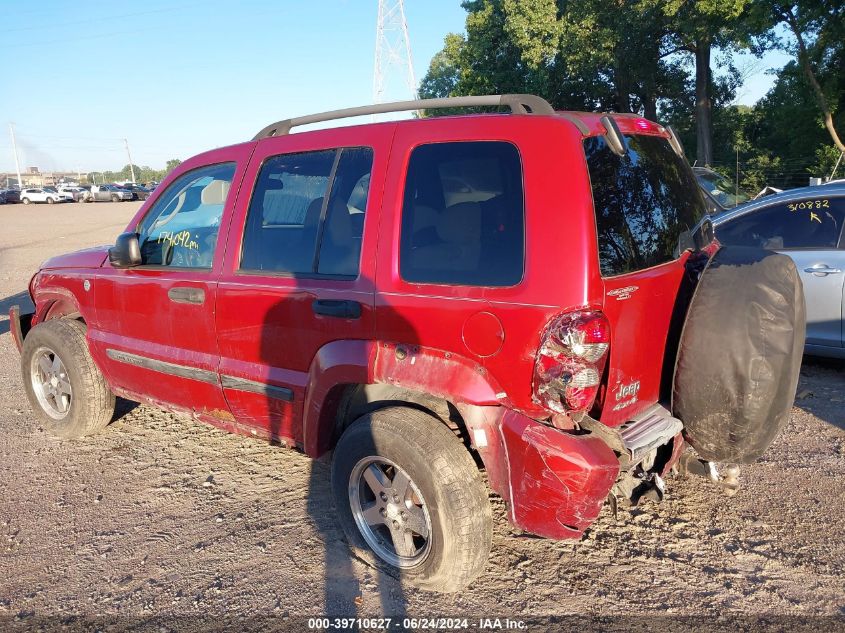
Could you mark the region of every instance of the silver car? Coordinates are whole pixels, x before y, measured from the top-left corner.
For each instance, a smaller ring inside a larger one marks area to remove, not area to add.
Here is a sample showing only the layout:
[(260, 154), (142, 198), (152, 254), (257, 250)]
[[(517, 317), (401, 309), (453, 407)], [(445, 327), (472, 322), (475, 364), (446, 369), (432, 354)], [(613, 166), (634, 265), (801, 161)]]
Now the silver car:
[(713, 222), (717, 238), (722, 244), (760, 247), (778, 251), (791, 257), (798, 268), (803, 282), (807, 312), (806, 353), (837, 358), (845, 358), (845, 339), (843, 321), (845, 310), (845, 234), (842, 227), (845, 222), (845, 183), (831, 183), (824, 185), (791, 190), (748, 203), (714, 217)]

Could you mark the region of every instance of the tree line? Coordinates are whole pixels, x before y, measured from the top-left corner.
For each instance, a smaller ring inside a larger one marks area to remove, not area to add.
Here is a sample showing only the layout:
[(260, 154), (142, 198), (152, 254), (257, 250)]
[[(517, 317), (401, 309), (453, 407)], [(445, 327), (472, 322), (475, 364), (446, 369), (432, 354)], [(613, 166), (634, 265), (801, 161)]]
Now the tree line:
[[(766, 183), (783, 188), (806, 185), (810, 176), (828, 176), (845, 149), (842, 132), (845, 119), (845, 0), (800, 0), (793, 2), (762, 0), (466, 0), (461, 4), (467, 13), (465, 34), (447, 34), (443, 47), (432, 60), (418, 90), (422, 98), (503, 93), (530, 93), (542, 95), (558, 109), (573, 110), (631, 112), (674, 126), (692, 163), (714, 167), (733, 176), (738, 161), (740, 182), (748, 188), (759, 189)], [(735, 54), (746, 51), (761, 57), (769, 50), (786, 51), (793, 59), (778, 72), (774, 86), (760, 101), (751, 107), (732, 104), (744, 79)]]
[(135, 181), (139, 183), (160, 182), (165, 176), (182, 162), (180, 159), (171, 159), (167, 161), (164, 169), (154, 169), (148, 166), (131, 165), (127, 164), (119, 171), (89, 172), (86, 174), (86, 178), (89, 183), (97, 182), (99, 184), (131, 180), (134, 168)]

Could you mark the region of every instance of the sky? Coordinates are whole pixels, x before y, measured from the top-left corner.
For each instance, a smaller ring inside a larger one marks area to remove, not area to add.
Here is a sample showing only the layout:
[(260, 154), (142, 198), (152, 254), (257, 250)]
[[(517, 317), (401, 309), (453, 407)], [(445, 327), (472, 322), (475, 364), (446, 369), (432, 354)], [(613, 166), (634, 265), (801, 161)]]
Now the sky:
[[(184, 159), (205, 150), (250, 139), (262, 127), (282, 118), (371, 103), (378, 0), (151, 0), (140, 2), (81, 0), (0, 0), (0, 61), (6, 78), (0, 85), (0, 171), (15, 171), (9, 125), (13, 121), (22, 171), (34, 165), (45, 171), (119, 170), (129, 162), (123, 140), (127, 138), (133, 163), (162, 169), (169, 158)], [(448, 32), (463, 32), (466, 14), (458, 0), (404, 0), (415, 74), (418, 82)], [(752, 104), (770, 88), (775, 78), (765, 69), (782, 66), (789, 58), (773, 53), (759, 61), (747, 55), (748, 80), (738, 94), (737, 103)], [(384, 101), (411, 98), (398, 69), (389, 73)]]

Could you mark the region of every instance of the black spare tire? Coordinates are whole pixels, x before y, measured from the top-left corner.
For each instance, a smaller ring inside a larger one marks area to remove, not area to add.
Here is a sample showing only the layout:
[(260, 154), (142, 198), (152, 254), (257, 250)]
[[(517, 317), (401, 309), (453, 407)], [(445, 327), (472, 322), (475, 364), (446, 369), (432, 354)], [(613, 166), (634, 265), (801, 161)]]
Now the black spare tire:
[(685, 437), (702, 459), (715, 462), (748, 463), (758, 459), (785, 425), (794, 401), (804, 346), (806, 323), (803, 289), (795, 264), (789, 257), (762, 249), (728, 246), (720, 249), (712, 258), (703, 272), (690, 304), (680, 341), (673, 380), (673, 412), (683, 422)]

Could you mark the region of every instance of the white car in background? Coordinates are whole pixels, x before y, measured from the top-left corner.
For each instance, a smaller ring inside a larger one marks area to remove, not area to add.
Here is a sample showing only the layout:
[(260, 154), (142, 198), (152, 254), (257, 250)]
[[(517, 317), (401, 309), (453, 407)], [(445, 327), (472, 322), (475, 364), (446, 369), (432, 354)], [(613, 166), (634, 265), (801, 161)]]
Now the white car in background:
[(73, 202), (73, 196), (67, 193), (61, 193), (56, 190), (29, 187), (22, 190), (20, 194), (20, 199), (22, 203), (27, 204), (38, 202), (44, 202), (51, 204), (58, 202)]
[(85, 190), (80, 187), (74, 186), (59, 186), (57, 191), (61, 194), (66, 194), (70, 195), (73, 201), (78, 201), (82, 197)]

